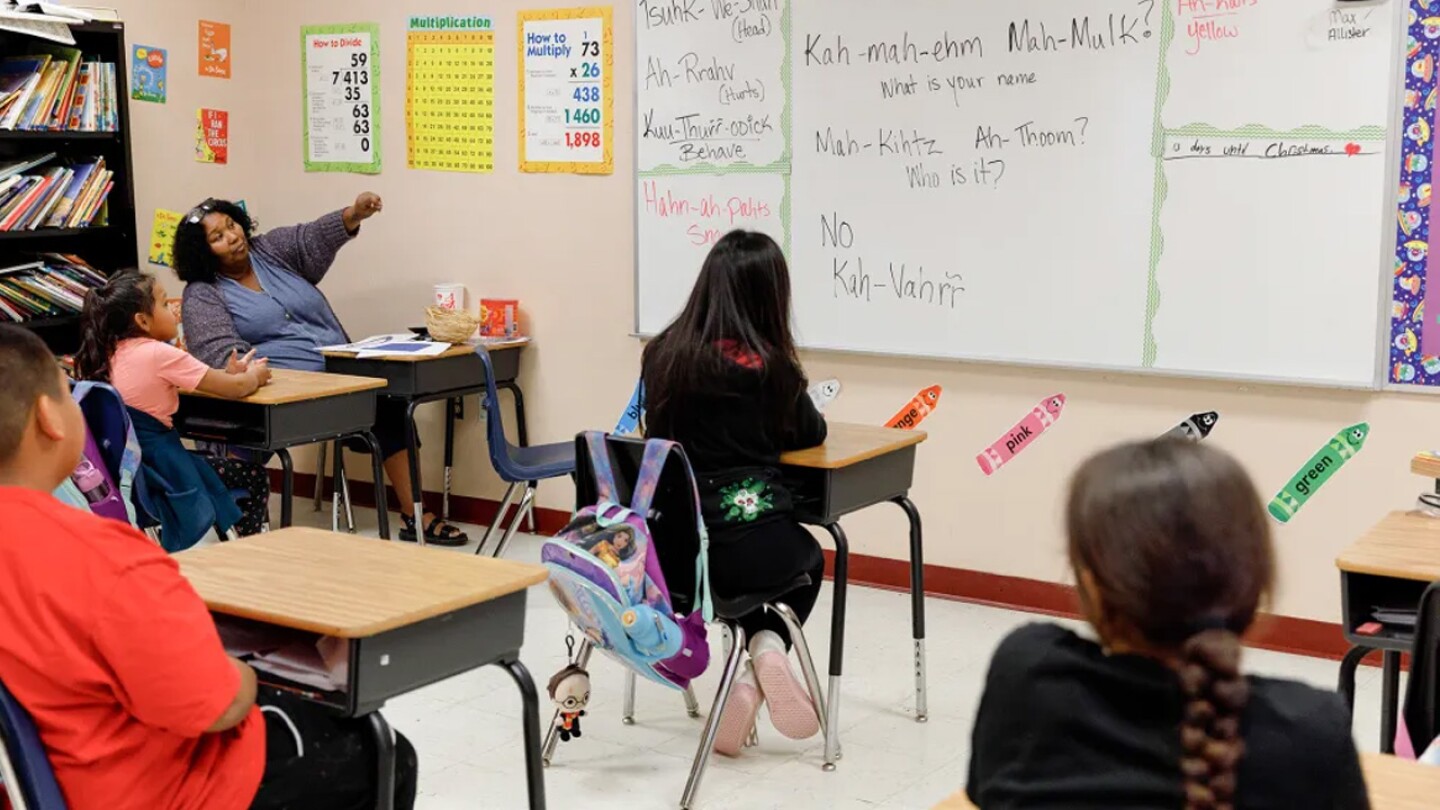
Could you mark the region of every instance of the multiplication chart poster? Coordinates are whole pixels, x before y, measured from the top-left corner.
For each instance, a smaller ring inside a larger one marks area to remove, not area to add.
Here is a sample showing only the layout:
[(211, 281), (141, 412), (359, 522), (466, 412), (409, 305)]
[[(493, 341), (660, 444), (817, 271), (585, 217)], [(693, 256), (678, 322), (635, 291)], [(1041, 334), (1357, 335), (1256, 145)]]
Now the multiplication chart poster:
[(557, 10), (523, 11), (518, 14), (520, 93), (520, 169), (526, 172), (569, 172), (587, 174), (611, 174), (613, 170), (613, 55), (612, 10), (609, 6)]
[(380, 78), (378, 25), (371, 23), (305, 26), (302, 30), (302, 75), (304, 91), (304, 165), (306, 171), (329, 171), (377, 174), (381, 171), (380, 114)]
[(412, 169), (486, 173), (493, 171), (494, 33), (490, 17), (411, 16), (407, 34), (406, 120), (407, 128), (407, 166)]

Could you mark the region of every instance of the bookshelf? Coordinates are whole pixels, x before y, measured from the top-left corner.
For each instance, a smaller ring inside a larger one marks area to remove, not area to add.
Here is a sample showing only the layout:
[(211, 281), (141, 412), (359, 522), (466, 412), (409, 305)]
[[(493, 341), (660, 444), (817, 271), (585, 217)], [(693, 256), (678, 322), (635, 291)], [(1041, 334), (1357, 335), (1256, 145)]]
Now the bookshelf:
[[(115, 64), (117, 132), (77, 132), (0, 130), (0, 164), (53, 152), (59, 157), (50, 164), (103, 156), (107, 169), (114, 172), (113, 187), (106, 201), (108, 216), (104, 224), (98, 220), (90, 227), (0, 231), (0, 268), (23, 264), (43, 253), (75, 254), (107, 276), (122, 268), (139, 267), (135, 186), (130, 138), (128, 70), (130, 60), (123, 22), (98, 21), (70, 27), (85, 59)], [(56, 354), (70, 354), (79, 347), (79, 315), (60, 315), (29, 320), (21, 324), (38, 334)], [(45, 41), (13, 33), (0, 31), (0, 57), (28, 54), (30, 48)]]

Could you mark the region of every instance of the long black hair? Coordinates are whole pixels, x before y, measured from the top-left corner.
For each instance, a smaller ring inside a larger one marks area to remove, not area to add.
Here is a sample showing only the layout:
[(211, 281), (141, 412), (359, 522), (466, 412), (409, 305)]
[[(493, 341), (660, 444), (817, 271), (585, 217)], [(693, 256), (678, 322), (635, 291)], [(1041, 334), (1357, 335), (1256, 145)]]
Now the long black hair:
[(248, 242), (252, 234), (253, 222), (244, 209), (232, 201), (212, 199), (203, 202), (184, 217), (176, 229), (173, 246), (173, 258), (176, 272), (181, 281), (188, 283), (213, 283), (220, 269), (220, 260), (211, 249), (203, 221), (208, 213), (221, 213), (227, 215), (241, 227)]
[(790, 325), (791, 289), (787, 263), (778, 245), (766, 234), (736, 229), (720, 239), (709, 252), (683, 311), (644, 351), (642, 363), (647, 427), (660, 435), (670, 435), (672, 410), (698, 392), (710, 390), (727, 374), (722, 344), (759, 356), (765, 396), (777, 412), (780, 430), (787, 429), (795, 411), (793, 404), (804, 394), (805, 378), (797, 357)]
[(87, 293), (82, 312), (83, 334), (80, 348), (75, 357), (75, 369), (78, 379), (108, 382), (110, 378), (110, 360), (119, 342), (127, 338), (144, 336), (136, 320), (137, 315), (150, 313), (154, 306), (155, 278), (134, 269), (127, 269), (115, 275), (104, 285)]

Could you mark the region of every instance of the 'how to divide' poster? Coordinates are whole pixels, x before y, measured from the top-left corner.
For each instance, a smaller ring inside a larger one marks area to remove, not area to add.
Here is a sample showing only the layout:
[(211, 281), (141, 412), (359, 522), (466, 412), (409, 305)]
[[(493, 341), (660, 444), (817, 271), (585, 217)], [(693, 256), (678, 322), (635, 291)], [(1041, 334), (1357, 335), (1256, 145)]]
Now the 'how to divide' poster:
[(303, 26), (302, 31), (302, 76), (304, 115), (304, 166), (306, 171), (326, 171), (377, 174), (381, 171), (379, 31), (375, 23)]

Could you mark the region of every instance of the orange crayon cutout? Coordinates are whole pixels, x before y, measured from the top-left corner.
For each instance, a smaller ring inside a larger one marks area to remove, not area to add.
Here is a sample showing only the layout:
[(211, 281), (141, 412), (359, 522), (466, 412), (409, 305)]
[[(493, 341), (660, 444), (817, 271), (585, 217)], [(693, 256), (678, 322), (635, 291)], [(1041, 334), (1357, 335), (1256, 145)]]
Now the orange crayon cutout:
[(938, 405), (942, 392), (942, 387), (938, 384), (922, 390), (894, 416), (884, 425), (889, 428), (912, 429), (919, 425)]

